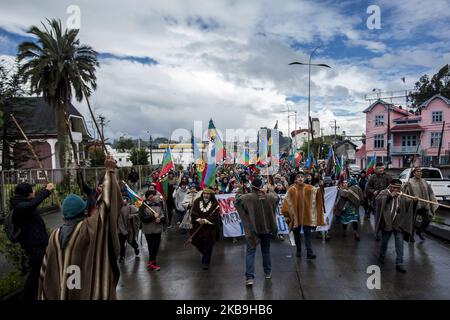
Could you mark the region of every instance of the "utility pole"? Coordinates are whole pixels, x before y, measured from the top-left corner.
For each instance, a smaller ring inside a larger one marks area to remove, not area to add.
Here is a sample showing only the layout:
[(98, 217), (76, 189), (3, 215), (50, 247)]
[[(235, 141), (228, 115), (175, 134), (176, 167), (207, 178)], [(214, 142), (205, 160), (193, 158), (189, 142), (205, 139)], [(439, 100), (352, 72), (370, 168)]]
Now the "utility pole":
[(336, 144), (337, 140), (337, 129), (341, 128), (338, 125), (337, 127), (337, 122), (338, 121), (334, 120), (334, 126), (331, 127), (334, 129), (334, 145)]
[(387, 132), (387, 168), (389, 168), (391, 162), (390, 151), (391, 134), (390, 129), (390, 117), (391, 105), (388, 105), (388, 115)]
[(104, 142), (105, 141), (104, 136), (104, 127), (111, 121), (106, 121), (106, 117), (104, 115), (100, 114), (98, 117), (101, 129), (101, 138)]

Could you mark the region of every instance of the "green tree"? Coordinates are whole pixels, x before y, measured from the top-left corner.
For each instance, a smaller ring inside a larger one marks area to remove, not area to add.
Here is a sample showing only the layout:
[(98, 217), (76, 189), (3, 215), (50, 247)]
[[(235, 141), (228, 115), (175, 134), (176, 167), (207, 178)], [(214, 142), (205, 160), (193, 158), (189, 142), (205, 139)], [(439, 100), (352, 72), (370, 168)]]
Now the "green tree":
[(116, 143), (116, 149), (120, 150), (118, 151), (124, 152), (133, 149), (134, 145), (133, 140), (130, 138), (120, 137), (118, 141)]
[(409, 97), (412, 102), (413, 107), (417, 107), (416, 108), (436, 94), (440, 94), (450, 99), (450, 74), (449, 65), (447, 64), (440, 69), (431, 79), (426, 74), (420, 77), (419, 81), (415, 82), (415, 92), (410, 93)]
[(102, 147), (101, 147), (99, 143), (95, 144), (88, 149), (90, 164), (91, 167), (100, 167), (104, 165), (105, 159), (105, 154)]
[(131, 151), (130, 157), (130, 161), (134, 164), (132, 165), (147, 165), (149, 164), (148, 160), (149, 152), (142, 148), (138, 149), (139, 148), (133, 148)]
[[(11, 160), (12, 156), (9, 151), (11, 142), (8, 136), (9, 123), (9, 113), (4, 110), (11, 106), (16, 98), (22, 96), (25, 92), (23, 85), (23, 80), (18, 71), (19, 67), (18, 61), (17, 60), (13, 67), (8, 67), (4, 61), (0, 61), (0, 129), (2, 133), (1, 150), (2, 148), (2, 169), (6, 170), (10, 169)], [(17, 110), (16, 113), (21, 111)]]
[(43, 96), (55, 110), (57, 122), (57, 132), (59, 148), (58, 157), (61, 167), (66, 165), (67, 134), (66, 117), (65, 113), (73, 95), (79, 101), (90, 96), (91, 92), (96, 89), (96, 69), (98, 65), (97, 54), (90, 46), (80, 44), (77, 38), (79, 30), (73, 29), (63, 31), (60, 20), (47, 20), (49, 26), (43, 24), (43, 30), (33, 25), (27, 32), (36, 37), (36, 42), (25, 41), (18, 46), (18, 59), (22, 63), (20, 71), (25, 81), (28, 81), (32, 92)]

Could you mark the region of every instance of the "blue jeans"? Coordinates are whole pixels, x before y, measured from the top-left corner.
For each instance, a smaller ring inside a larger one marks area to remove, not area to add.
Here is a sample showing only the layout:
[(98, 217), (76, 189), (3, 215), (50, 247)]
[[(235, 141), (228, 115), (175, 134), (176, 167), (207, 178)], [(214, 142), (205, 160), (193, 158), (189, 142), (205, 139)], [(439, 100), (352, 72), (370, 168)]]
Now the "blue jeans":
[[(265, 274), (270, 274), (271, 272), (270, 244), (271, 234), (261, 234), (257, 236), (261, 240), (260, 243), (261, 248), (263, 263), (263, 267)], [(247, 279), (255, 279), (254, 268), (254, 262), (256, 251), (256, 247), (254, 248), (251, 247), (247, 241), (246, 262), (246, 272), (245, 274)]]
[(388, 243), (392, 234), (394, 234), (395, 241), (396, 257), (396, 265), (402, 265), (403, 263), (403, 243), (404, 237), (403, 232), (394, 230), (390, 231), (387, 231), (381, 230), (382, 237), (381, 242), (380, 258), (385, 258), (386, 253), (388, 245)]

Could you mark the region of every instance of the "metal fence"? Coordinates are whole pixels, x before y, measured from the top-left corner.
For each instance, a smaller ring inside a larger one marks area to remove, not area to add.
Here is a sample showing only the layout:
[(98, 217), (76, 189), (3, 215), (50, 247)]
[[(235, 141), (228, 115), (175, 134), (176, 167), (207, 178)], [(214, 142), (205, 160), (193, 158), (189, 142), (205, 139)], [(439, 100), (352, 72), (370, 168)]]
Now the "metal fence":
[[(0, 214), (6, 215), (10, 210), (10, 200), (14, 193), (15, 188), (18, 183), (26, 182), (32, 184), (35, 191), (38, 191), (46, 186), (44, 170), (34, 169), (29, 170), (8, 170), (0, 171), (0, 195), (1, 199), (0, 206)], [(61, 203), (65, 196), (71, 193), (81, 194), (76, 178), (76, 171), (73, 169), (51, 169), (46, 171), (50, 181), (55, 184), (56, 190)], [(136, 187), (140, 189), (146, 185), (147, 179), (153, 171), (160, 166), (135, 166), (133, 167), (121, 167), (116, 170), (117, 179), (126, 181), (131, 168), (135, 168), (139, 175), (139, 180)], [(105, 167), (96, 167), (92, 168), (81, 168), (85, 181), (90, 187), (95, 187), (104, 175), (105, 171)], [(43, 202), (39, 208), (45, 210), (56, 208), (56, 202), (53, 195)]]

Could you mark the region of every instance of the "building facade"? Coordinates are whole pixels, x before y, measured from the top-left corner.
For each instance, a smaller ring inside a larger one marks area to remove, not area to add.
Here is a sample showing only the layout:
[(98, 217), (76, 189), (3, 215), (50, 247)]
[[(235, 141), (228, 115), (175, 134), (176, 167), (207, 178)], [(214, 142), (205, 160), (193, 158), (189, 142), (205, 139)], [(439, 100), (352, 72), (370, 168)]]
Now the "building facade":
[(390, 143), (389, 150), (392, 168), (400, 168), (409, 167), (414, 160), (414, 165), (428, 166), (448, 163), (450, 154), (450, 99), (441, 95), (436, 95), (420, 105), (416, 112), (409, 111), (380, 100), (376, 101), (364, 111), (366, 115), (366, 132), (365, 159), (361, 159), (364, 167), (375, 154), (377, 161), (385, 163), (388, 159), (388, 139)]
[[(16, 99), (12, 105), (6, 107), (6, 112), (14, 114), (15, 117), (30, 141), (36, 153), (45, 169), (57, 169), (62, 167), (57, 156), (59, 145), (57, 138), (57, 122), (55, 109), (46, 102), (44, 98), (40, 97), (24, 97)], [(5, 123), (6, 137), (9, 142), (8, 158), (9, 166), (2, 164), (2, 169), (9, 167), (16, 169), (35, 169), (40, 167), (31, 155), (27, 145), (22, 135), (11, 119)], [(82, 161), (87, 158), (87, 153), (84, 147), (88, 140), (92, 139), (87, 129), (84, 118), (72, 104), (69, 104), (67, 112), (71, 135), (73, 140), (74, 148), (72, 149), (69, 143), (68, 147), (74, 160), (73, 149), (77, 152), (78, 158)]]

